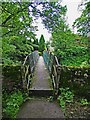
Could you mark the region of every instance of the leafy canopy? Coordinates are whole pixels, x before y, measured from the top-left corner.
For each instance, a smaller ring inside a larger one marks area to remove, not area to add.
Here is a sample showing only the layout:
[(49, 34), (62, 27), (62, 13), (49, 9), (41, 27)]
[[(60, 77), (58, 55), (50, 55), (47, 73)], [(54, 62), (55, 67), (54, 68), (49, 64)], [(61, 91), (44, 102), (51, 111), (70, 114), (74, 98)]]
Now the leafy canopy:
[(87, 0), (83, 2), (80, 7), (82, 7), (83, 5), (84, 9), (82, 12), (81, 16), (75, 20), (74, 24), (72, 25), (75, 27), (77, 27), (78, 31), (78, 33), (82, 35), (87, 36), (87, 33), (90, 32), (90, 26), (89, 28), (90, 18), (90, 1)]

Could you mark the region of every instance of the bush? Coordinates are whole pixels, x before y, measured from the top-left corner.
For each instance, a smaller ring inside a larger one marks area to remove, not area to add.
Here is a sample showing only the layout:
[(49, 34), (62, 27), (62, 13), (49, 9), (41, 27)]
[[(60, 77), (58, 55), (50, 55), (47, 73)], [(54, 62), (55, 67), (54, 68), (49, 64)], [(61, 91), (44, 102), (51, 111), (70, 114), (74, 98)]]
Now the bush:
[(4, 93), (3, 96), (3, 117), (6, 118), (16, 118), (16, 115), (18, 111), (20, 106), (23, 102), (24, 100), (23, 95), (21, 91), (16, 91), (18, 92), (14, 92), (10, 95), (7, 95), (7, 93)]
[(60, 93), (61, 93), (59, 97), (58, 98), (59, 103), (61, 107), (63, 110), (64, 112), (65, 108), (66, 103), (68, 103), (73, 102), (73, 98), (74, 96), (73, 92), (68, 88), (63, 89), (65, 88), (60, 88)]

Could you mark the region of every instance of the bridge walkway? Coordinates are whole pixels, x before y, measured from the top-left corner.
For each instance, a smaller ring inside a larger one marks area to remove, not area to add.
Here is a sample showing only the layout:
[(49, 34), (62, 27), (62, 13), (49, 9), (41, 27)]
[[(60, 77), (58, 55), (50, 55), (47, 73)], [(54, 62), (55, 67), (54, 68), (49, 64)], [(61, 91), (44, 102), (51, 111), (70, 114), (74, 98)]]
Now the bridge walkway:
[(32, 80), (31, 87), (30, 89), (33, 90), (49, 90), (53, 88), (52, 85), (51, 79), (49, 75), (48, 71), (46, 67), (42, 56), (40, 56), (36, 66), (35, 68), (34, 75)]

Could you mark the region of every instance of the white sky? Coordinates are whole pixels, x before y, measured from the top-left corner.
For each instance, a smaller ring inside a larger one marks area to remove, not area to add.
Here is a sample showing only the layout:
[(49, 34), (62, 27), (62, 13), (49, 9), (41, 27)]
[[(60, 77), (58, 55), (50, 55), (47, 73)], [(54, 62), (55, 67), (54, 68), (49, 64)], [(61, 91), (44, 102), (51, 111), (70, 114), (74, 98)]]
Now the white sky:
[[(78, 9), (78, 5), (80, 4), (82, 0), (62, 0), (61, 6), (62, 5), (67, 5), (67, 14), (66, 14), (68, 18), (67, 21), (69, 24), (70, 28), (72, 28), (73, 23), (75, 20), (76, 19), (81, 15), (81, 13)], [(75, 31), (76, 33), (76, 30)]]
[(37, 36), (38, 40), (41, 36), (41, 34), (43, 34), (45, 39), (45, 41), (49, 41), (49, 40), (51, 36), (51, 35), (42, 23), (42, 21), (40, 17), (37, 21), (37, 23), (33, 23), (39, 26), (38, 27), (38, 32), (37, 30), (35, 34), (37, 34), (36, 38)]
[[(78, 6), (81, 2), (81, 0), (62, 0), (62, 1), (61, 5), (64, 6), (62, 5), (67, 5), (67, 10), (68, 8), (67, 13), (68, 14), (66, 14), (68, 18), (67, 21), (71, 29), (72, 27), (72, 25), (76, 18), (77, 18), (81, 15), (80, 11), (76, 10), (78, 9)], [(46, 41), (48, 41), (50, 39), (51, 35), (52, 34), (48, 33), (47, 29), (45, 29), (44, 25), (40, 22), (42, 22), (40, 18), (36, 21), (38, 22), (33, 24), (39, 25), (38, 26), (38, 30), (40, 31), (36, 31), (37, 37), (39, 39), (41, 35), (42, 34), (43, 34)], [(76, 29), (75, 32), (76, 34)]]

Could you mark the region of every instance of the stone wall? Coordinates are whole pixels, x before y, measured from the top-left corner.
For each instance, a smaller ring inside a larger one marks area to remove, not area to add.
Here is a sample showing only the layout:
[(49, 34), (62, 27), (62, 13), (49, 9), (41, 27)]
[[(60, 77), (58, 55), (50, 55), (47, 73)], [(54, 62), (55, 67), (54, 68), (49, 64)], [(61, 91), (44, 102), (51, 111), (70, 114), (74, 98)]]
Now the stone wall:
[(90, 68), (86, 67), (88, 68), (84, 67), (82, 68), (78, 67), (74, 67), (70, 66), (72, 67), (64, 66), (63, 65), (61, 72), (60, 87), (68, 87), (74, 90), (75, 93), (79, 95), (88, 96), (90, 99)]
[(3, 77), (2, 82), (2, 89), (8, 92), (12, 91), (16, 89), (21, 89), (22, 87), (21, 73), (21, 66), (3, 66), (2, 69), (2, 73)]

